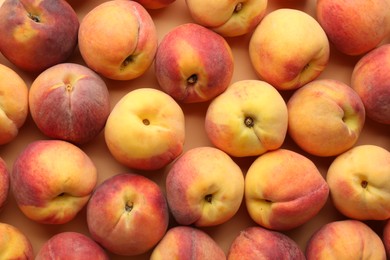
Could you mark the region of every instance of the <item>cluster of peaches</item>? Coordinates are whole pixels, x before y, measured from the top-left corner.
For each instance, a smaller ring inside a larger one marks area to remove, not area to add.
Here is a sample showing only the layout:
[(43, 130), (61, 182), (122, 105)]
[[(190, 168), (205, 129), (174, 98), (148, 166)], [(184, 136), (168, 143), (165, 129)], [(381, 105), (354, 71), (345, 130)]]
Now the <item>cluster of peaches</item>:
[[(88, 10), (82, 14), (79, 10), (84, 3), (67, 0), (0, 0), (0, 201), (0, 259), (104, 259), (126, 257), (154, 259), (386, 259), (390, 254), (390, 45), (385, 42), (390, 35), (390, 1), (306, 0), (241, 0), (130, 0), (88, 1)], [(87, 230), (70, 230), (56, 233), (42, 243), (34, 243), (23, 227), (4, 222), (1, 217), (8, 209), (10, 196), (24, 218), (42, 227), (65, 225), (77, 220), (85, 224)], [(328, 203), (339, 213), (340, 219), (321, 224), (302, 245), (290, 235), (322, 213)], [(355, 58), (348, 82), (329, 77), (320, 77), (329, 65), (332, 55)], [(181, 11), (188, 21), (172, 27), (162, 35), (156, 24), (157, 17), (170, 8)], [(234, 74), (240, 65), (231, 43), (239, 41), (256, 77), (234, 80)], [(249, 218), (240, 231), (230, 235), (226, 246), (213, 237), (212, 229), (227, 229), (239, 212)], [(384, 144), (358, 143), (366, 124), (376, 125), (386, 133)], [(38, 130), (41, 137), (22, 144), (13, 160), (5, 154), (24, 135), (27, 123)], [(103, 175), (98, 165), (106, 161), (118, 163), (123, 171)], [(188, 146), (188, 140), (201, 131), (210, 143)], [(132, 83), (147, 76), (154, 86), (135, 87)], [(99, 142), (105, 157), (92, 156), (90, 148)], [(189, 129), (192, 113), (201, 117), (201, 123)], [(120, 87), (124, 93), (114, 103), (112, 95)], [(324, 159), (329, 163), (325, 169), (320, 168), (317, 162)], [(313, 9), (313, 13), (302, 11), (306, 5)], [(161, 181), (153, 179), (157, 174)]]

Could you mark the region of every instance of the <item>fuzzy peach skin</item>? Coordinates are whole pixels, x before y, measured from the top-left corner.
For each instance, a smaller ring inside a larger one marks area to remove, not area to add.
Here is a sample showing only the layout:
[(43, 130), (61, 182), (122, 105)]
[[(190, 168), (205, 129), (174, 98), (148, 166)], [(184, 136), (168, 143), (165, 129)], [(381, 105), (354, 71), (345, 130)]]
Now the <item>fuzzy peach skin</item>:
[(226, 255), (220, 246), (216, 242), (216, 241), (205, 232), (197, 228), (189, 226), (176, 226), (169, 229), (161, 240), (156, 246), (151, 253), (150, 260), (179, 259), (215, 259), (222, 260), (226, 259)]
[(64, 0), (53, 1), (49, 0), (5, 0), (1, 6), (0, 11), (0, 33), (1, 37), (0, 46), (0, 52), (12, 63), (19, 68), (27, 71), (36, 72), (40, 72), (49, 67), (59, 63), (64, 62), (72, 55), (77, 45), (79, 24), (78, 16), (71, 6)]
[(0, 146), (11, 142), (18, 136), (20, 128), (24, 125), (28, 115), (28, 95), (29, 89), (22, 77), (14, 70), (0, 63), (0, 89), (1, 93), (0, 100), (1, 105), (0, 114)]
[(390, 257), (390, 219), (388, 219), (387, 221), (386, 219), (383, 229), (382, 236), (382, 240), (384, 244), (386, 252), (387, 257)]
[(385, 220), (390, 218), (390, 152), (384, 148), (377, 145), (360, 145), (352, 148), (336, 157), (329, 167), (326, 177), (330, 190), (331, 197), (334, 205), (341, 213), (350, 218), (361, 220)]
[(351, 78), (351, 87), (358, 93), (364, 104), (367, 116), (371, 119), (382, 124), (390, 125), (390, 70), (388, 69), (390, 65), (390, 44), (385, 44), (372, 50), (366, 54), (355, 64)]
[(279, 90), (289, 90), (296, 89), (318, 77), (326, 67), (328, 63), (330, 51), (329, 42), (324, 31), (317, 21), (310, 15), (300, 10), (284, 8), (280, 8), (269, 13), (265, 16), (256, 28), (251, 36), (249, 44), (249, 57), (255, 71), (260, 78), (268, 82)]
[(4, 160), (4, 159), (0, 157), (0, 213), (8, 201), (8, 199), (10, 187), (10, 173), (8, 169), (7, 164)]
[(286, 136), (288, 123), (288, 115), (286, 103), (280, 93), (271, 85), (264, 81), (256, 80), (242, 80), (236, 82), (229, 86), (227, 90), (211, 101), (206, 113), (205, 122), (205, 128), (207, 136), (214, 145), (232, 156), (238, 157), (253, 156), (257, 156), (264, 153), (269, 150), (274, 150), (280, 148), (284, 141)]
[(377, 47), (390, 33), (390, 14), (388, 11), (390, 8), (390, 2), (387, 0), (372, 1), (360, 0), (351, 1), (347, 0), (320, 0), (316, 2), (316, 17), (319, 22), (326, 33), (329, 39), (338, 50), (343, 53), (349, 55), (361, 55)]
[(51, 67), (38, 75), (33, 82), (29, 90), (29, 107), (32, 118), (39, 129), (47, 136), (53, 139), (60, 139), (74, 143), (79, 144), (87, 143), (97, 136), (103, 129), (111, 109), (108, 89), (105, 83), (101, 77), (89, 68), (75, 63), (62, 63)]
[(182, 153), (185, 139), (185, 121), (184, 114), (180, 106), (167, 94), (160, 90), (149, 88), (142, 88), (131, 91), (120, 99), (111, 112), (107, 120), (104, 132), (105, 141), (110, 152), (117, 161), (128, 167), (143, 170), (155, 170), (164, 167), (170, 163)]
[(34, 260), (34, 254), (32, 245), (28, 237), (18, 228), (12, 225), (5, 223), (0, 223), (0, 259), (13, 259)]
[(186, 0), (186, 4), (191, 16), (195, 22), (204, 26), (216, 32), (225, 37), (234, 37), (244, 35), (252, 32), (259, 23), (266, 13), (268, 2), (268, 0), (246, 0), (242, 1), (236, 0), (220, 0), (216, 1), (200, 0)]
[(193, 225), (198, 227), (213, 226), (221, 224), (232, 218), (238, 210), (242, 202), (244, 193), (244, 177), (241, 168), (223, 151), (213, 147), (206, 147), (198, 147), (188, 150), (174, 162), (166, 177), (166, 194), (169, 207), (173, 216), (178, 223), (182, 225)]
[(228, 250), (227, 259), (230, 260), (253, 259), (274, 259), (297, 260), (305, 260), (305, 255), (296, 242), (286, 235), (280, 232), (269, 230), (259, 226), (250, 226), (241, 231), (234, 239)]
[(87, 225), (92, 238), (109, 251), (115, 254), (129, 256), (139, 255), (152, 249), (163, 237), (168, 228), (169, 214), (165, 197), (161, 189), (155, 182), (144, 176), (130, 173), (123, 173), (112, 176), (99, 185), (93, 194), (87, 206)]
[(81, 22), (78, 36), (80, 53), (83, 59), (89, 67), (105, 77), (116, 80), (129, 80), (137, 78), (144, 74), (151, 65), (154, 59), (158, 43), (155, 25), (151, 17), (145, 8), (140, 4), (134, 1), (120, 0), (110, 0), (102, 3), (96, 6), (87, 13), (83, 18)]
[(229, 85), (233, 76), (234, 68), (234, 58), (230, 47), (225, 39), (220, 35), (200, 25), (193, 23), (185, 23), (177, 26), (170, 30), (163, 38), (158, 47), (155, 59), (155, 76), (162, 90), (170, 95), (179, 102), (188, 103), (202, 102), (210, 100), (224, 91)]
[(28, 144), (20, 153), (17, 157), (14, 163), (11, 175), (11, 189), (16, 202), (21, 211), (30, 219), (39, 223), (48, 224), (63, 224), (71, 221), (84, 206), (86, 205), (97, 182), (97, 170), (93, 162), (86, 153), (76, 146), (68, 142), (59, 140), (37, 140)]
[(45, 260), (64, 259), (83, 260), (87, 259), (106, 260), (110, 260), (107, 254), (102, 248), (102, 247), (89, 237), (81, 233), (70, 231), (58, 233), (45, 242), (39, 250), (34, 260)]
[(245, 201), (248, 212), (251, 218), (258, 224), (267, 228), (279, 231), (288, 230), (299, 226), (305, 223), (314, 217), (320, 211), (327, 201), (329, 192), (329, 188), (324, 178), (319, 171), (314, 163), (306, 157), (296, 152), (285, 149), (279, 149), (277, 150), (268, 152), (260, 156), (250, 165), (245, 178)]
[(170, 5), (176, 1), (177, 0), (135, 0), (135, 2), (137, 2), (141, 4), (141, 5), (147, 9), (160, 9), (168, 7)]
[(331, 79), (319, 79), (311, 82), (294, 92), (287, 102), (288, 114), (288, 133), (298, 146), (310, 154), (318, 156), (335, 156), (351, 148), (357, 141), (363, 128), (365, 121), (365, 110), (364, 105), (360, 97), (351, 87), (340, 81)]
[(385, 260), (386, 258), (385, 248), (378, 234), (373, 231), (368, 225), (358, 220), (347, 219), (344, 220), (329, 222), (318, 229), (310, 238), (306, 245), (305, 254), (307, 260), (311, 260), (315, 259), (320, 260), (359, 259), (370, 259)]

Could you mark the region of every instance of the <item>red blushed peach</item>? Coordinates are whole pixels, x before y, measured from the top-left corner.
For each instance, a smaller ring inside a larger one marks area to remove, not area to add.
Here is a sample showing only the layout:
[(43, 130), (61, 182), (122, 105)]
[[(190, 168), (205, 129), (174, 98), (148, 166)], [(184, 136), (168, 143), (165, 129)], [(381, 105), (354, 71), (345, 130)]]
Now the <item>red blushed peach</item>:
[(187, 151), (179, 158), (175, 161), (166, 178), (166, 194), (169, 207), (173, 216), (178, 223), (182, 225), (194, 225), (198, 227), (205, 226), (213, 226), (221, 224), (229, 220), (235, 215), (242, 203), (244, 192), (244, 177), (241, 168), (232, 160), (230, 156), (221, 150), (211, 147), (197, 147)]
[(10, 175), (7, 166), (6, 162), (1, 158), (0, 159), (0, 212), (8, 200), (8, 198), (10, 187)]
[(304, 252), (300, 249), (297, 243), (285, 234), (279, 232), (273, 231), (257, 226), (253, 226), (242, 230), (239, 234), (233, 241), (229, 249), (227, 257), (228, 260), (255, 259), (274, 259), (297, 260), (305, 260)]
[(233, 75), (234, 67), (233, 56), (230, 47), (224, 38), (220, 35), (200, 25), (192, 23), (188, 23), (177, 26), (165, 35), (158, 47), (155, 59), (155, 74), (161, 89), (173, 97), (175, 100), (186, 103), (203, 102), (211, 99), (223, 92), (229, 85)]
[(78, 17), (76, 13), (70, 5), (64, 0), (51, 1), (49, 0), (5, 0), (0, 9), (0, 33), (1, 37), (0, 46), (0, 51), (7, 59), (18, 67), (24, 70), (36, 72), (42, 71), (56, 64), (64, 62), (70, 57), (77, 45), (79, 24)]
[(31, 86), (29, 92), (29, 106), (31, 115), (38, 128), (47, 136), (53, 139), (60, 139), (74, 143), (80, 144), (88, 142), (98, 135), (104, 127), (110, 112), (110, 106), (109, 93), (106, 85), (99, 75), (87, 67), (73, 63), (62, 63), (49, 68), (36, 77)]
[(205, 232), (199, 229), (189, 226), (175, 226), (167, 231), (167, 232), (162, 239), (153, 250), (151, 255), (150, 260), (177, 259), (215, 259), (221, 260), (226, 259), (226, 255), (220, 246)]
[(89, 237), (83, 234), (76, 232), (63, 232), (55, 235), (45, 242), (40, 249), (37, 254), (35, 260), (63, 259), (82, 260), (88, 259), (101, 260), (109, 260), (109, 258), (105, 251), (93, 240)]
[(326, 179), (330, 189), (330, 194), (334, 205), (341, 213), (350, 218), (361, 220), (385, 220), (390, 218), (390, 152), (384, 148), (376, 145), (360, 145), (352, 148), (336, 157), (329, 167), (326, 175)]
[(351, 79), (351, 87), (358, 93), (364, 104), (367, 115), (370, 119), (383, 124), (390, 124), (390, 68), (389, 70), (390, 62), (390, 44), (386, 44), (384, 45), (372, 50), (361, 58), (354, 67)]
[(14, 140), (19, 133), (19, 129), (24, 125), (28, 114), (28, 88), (24, 80), (12, 69), (4, 65), (0, 64), (0, 90), (1, 94), (0, 99), (1, 106), (0, 121), (0, 145), (8, 143)]
[(90, 200), (87, 207), (87, 225), (92, 238), (109, 251), (118, 255), (133, 256), (145, 253), (153, 248), (163, 237), (168, 227), (169, 215), (168, 209), (165, 197), (160, 187), (153, 181), (141, 175), (127, 173), (123, 173), (110, 177), (97, 187)]
[(80, 24), (78, 37), (81, 56), (89, 67), (105, 77), (116, 80), (129, 80), (137, 78), (144, 74), (151, 65), (154, 59), (158, 43), (156, 29), (153, 20), (145, 8), (140, 4), (135, 1), (119, 0), (113, 1), (106, 1), (96, 6), (86, 14)]
[(296, 152), (284, 149), (279, 149), (274, 151), (268, 152), (258, 157), (248, 169), (245, 179), (245, 200), (249, 214), (254, 221), (260, 225), (267, 228), (277, 230), (288, 230), (299, 226), (305, 223), (315, 216), (320, 211), (327, 201), (329, 192), (329, 188), (325, 180), (313, 162), (306, 157)]
[(34, 259), (34, 254), (32, 245), (28, 237), (18, 228), (12, 225), (5, 223), (0, 223), (0, 259), (17, 259), (30, 260)]
[(37, 140), (27, 145), (17, 157), (14, 163), (10, 179), (12, 192), (18, 206), (23, 213), (30, 219), (39, 223), (50, 224), (61, 224), (66, 223), (73, 219), (82, 208), (86, 205), (97, 182), (97, 170), (94, 164), (87, 154), (78, 147), (68, 142), (59, 140)]
[(361, 133), (365, 122), (365, 110), (364, 105), (360, 97), (351, 87), (340, 81), (331, 79), (319, 79), (311, 82), (294, 92), (287, 103), (288, 115), (288, 134), (300, 148), (313, 155), (320, 156), (334, 156), (342, 153), (351, 148), (357, 141)]
[(380, 237), (366, 224), (357, 220), (347, 219), (328, 223), (318, 229), (311, 237), (307, 243), (305, 253), (307, 260), (320, 259), (328, 260), (331, 259), (372, 259), (385, 260), (386, 256), (385, 249)]
[(255, 29), (250, 39), (249, 46), (249, 57), (255, 71), (261, 79), (265, 80), (279, 90), (289, 90), (296, 89), (313, 80), (318, 77), (328, 64), (330, 51), (329, 42), (324, 31), (316, 20), (307, 13), (300, 10), (288, 8), (280, 8), (267, 14)]
[(357, 0), (353, 1), (345, 0), (319, 0), (316, 4), (316, 15), (317, 19), (326, 33), (329, 39), (340, 52), (349, 55), (359, 55), (371, 50), (379, 45), (390, 33), (390, 14), (388, 11), (390, 8), (390, 2), (386, 0), (369, 1), (363, 0)]

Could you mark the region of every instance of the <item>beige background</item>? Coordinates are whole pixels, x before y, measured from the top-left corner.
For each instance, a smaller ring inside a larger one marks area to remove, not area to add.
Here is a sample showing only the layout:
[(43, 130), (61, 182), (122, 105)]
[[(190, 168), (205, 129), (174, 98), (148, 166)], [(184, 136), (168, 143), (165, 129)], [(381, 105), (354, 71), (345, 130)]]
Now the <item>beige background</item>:
[[(19, 228), (30, 238), (36, 254), (45, 241), (55, 234), (64, 231), (77, 231), (88, 235), (84, 210), (72, 221), (63, 225), (43, 225), (32, 222), (23, 215), (16, 206), (13, 196), (10, 194), (8, 203), (0, 214), (0, 221), (11, 224)], [(108, 151), (101, 133), (95, 140), (81, 147), (92, 159), (98, 168), (99, 176), (99, 183), (109, 177), (122, 172), (134, 172), (142, 174), (156, 181), (164, 191), (164, 182), (168, 167), (159, 171), (147, 172), (134, 171), (124, 167), (115, 161)], [(186, 118), (186, 134), (185, 151), (194, 147), (211, 145), (207, 138), (203, 126), (204, 118), (208, 103), (182, 105)], [(155, 22), (160, 41), (170, 29), (180, 24), (192, 21), (185, 4), (185, 0), (178, 0), (165, 9), (149, 11)], [(203, 229), (211, 235), (226, 252), (235, 236), (244, 228), (255, 224), (250, 218), (243, 205), (235, 217), (226, 223), (219, 226)], [(19, 135), (12, 143), (0, 147), (0, 155), (7, 163), (10, 170), (16, 157), (27, 144), (37, 139), (47, 139), (39, 131), (29, 116)], [(293, 239), (304, 249), (307, 241), (313, 232), (327, 222), (344, 218), (334, 208), (329, 201), (318, 215), (306, 224), (285, 233)], [(251, 66), (248, 55), (248, 43), (250, 35), (227, 39), (232, 49), (235, 60), (235, 69), (232, 82), (245, 79), (258, 79)], [(112, 107), (125, 94), (133, 89), (145, 87), (159, 88), (153, 73), (153, 66), (141, 77), (131, 81), (114, 81), (105, 79), (110, 91)], [(332, 47), (329, 65), (320, 77), (337, 79), (349, 84), (353, 67), (359, 57), (349, 57), (341, 54)], [(389, 126), (381, 125), (367, 119), (363, 132), (357, 144), (376, 144), (390, 150)], [(299, 9), (315, 16), (315, 1), (270, 0), (267, 9), (267, 14), (273, 10), (286, 7)], [(305, 155), (314, 161), (324, 175), (333, 158), (318, 158), (304, 153), (287, 137), (283, 148), (292, 149)], [(104, 1), (100, 0), (87, 0), (81, 1), (69, 0), (81, 20), (85, 14), (95, 6)], [(25, 80), (30, 85), (36, 75), (26, 74), (16, 68), (0, 55), (0, 62), (16, 70)], [(245, 172), (254, 158), (244, 158), (236, 160)], [(146, 254), (135, 257), (121, 257), (110, 254), (112, 259), (149, 259), (150, 251)], [(77, 49), (69, 61), (84, 64)], [(383, 222), (371, 222), (370, 225), (380, 234)], [(291, 93), (284, 92), (283, 96), (287, 99)], [(170, 225), (174, 225), (173, 219)], [(1, 4), (5, 0), (0, 0)]]

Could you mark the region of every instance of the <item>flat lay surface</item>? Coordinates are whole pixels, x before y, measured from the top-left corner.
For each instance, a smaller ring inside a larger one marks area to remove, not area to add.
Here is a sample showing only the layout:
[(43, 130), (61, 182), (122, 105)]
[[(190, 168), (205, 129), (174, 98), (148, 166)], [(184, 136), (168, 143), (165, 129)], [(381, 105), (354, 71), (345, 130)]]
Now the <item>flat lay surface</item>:
[[(73, 220), (63, 224), (40, 224), (26, 217), (17, 206), (14, 195), (10, 194), (7, 202), (0, 214), (0, 222), (8, 223), (20, 229), (31, 241), (35, 253), (37, 253), (44, 243), (55, 234), (66, 231), (74, 231), (89, 235), (86, 207), (82, 209)], [(172, 164), (160, 169), (142, 170), (132, 169), (119, 162), (110, 151), (102, 131), (91, 141), (78, 145), (91, 159), (97, 170), (97, 184), (101, 184), (107, 179), (121, 173), (135, 173), (140, 174), (152, 180), (159, 185), (165, 194), (167, 187), (165, 181)], [(184, 113), (185, 119), (185, 135), (183, 153), (197, 147), (213, 146), (207, 134), (205, 127), (205, 120), (210, 101), (194, 103), (179, 103)], [(297, 227), (281, 231), (295, 241), (304, 251), (308, 241), (315, 231), (327, 223), (338, 220), (347, 219), (334, 206), (329, 197), (324, 201), (320, 195), (314, 199), (320, 204), (324, 203), (317, 214)], [(237, 212), (230, 220), (219, 225), (200, 228), (214, 239), (226, 254), (232, 242), (244, 228), (259, 225), (251, 218), (243, 199)], [(165, 8), (153, 10), (148, 10), (155, 24), (159, 43), (172, 30), (177, 26), (194, 21), (189, 12), (185, 0), (177, 0)], [(234, 62), (234, 67), (231, 77), (231, 83), (243, 80), (258, 80), (259, 78), (251, 62), (249, 50), (249, 44), (252, 33), (241, 36), (225, 38), (231, 49)], [(139, 77), (127, 80), (117, 80), (102, 76), (109, 90), (109, 100), (111, 109), (128, 93), (136, 89), (153, 88), (161, 90), (155, 72), (154, 63)], [(350, 87), (353, 69), (363, 55), (349, 55), (341, 53), (331, 42), (329, 61), (317, 79), (330, 79), (339, 81)], [(27, 145), (36, 140), (50, 139), (40, 131), (29, 113), (17, 137), (9, 143), (0, 146), (0, 157), (4, 159), (10, 171), (17, 157)], [(359, 137), (354, 145), (375, 145), (390, 150), (390, 125), (382, 124), (366, 117)], [(336, 156), (319, 156), (308, 153), (298, 146), (288, 133), (281, 147), (298, 153), (305, 156), (313, 162), (321, 175), (325, 178), (327, 171)], [(266, 10), (266, 14), (278, 9), (287, 8), (301, 10), (316, 18), (315, 1), (270, 0)], [(68, 0), (76, 12), (80, 22), (90, 10), (104, 1), (100, 0), (88, 0), (84, 1)], [(21, 70), (0, 54), (0, 63), (14, 69), (25, 81), (29, 87), (38, 75)], [(233, 160), (238, 164), (245, 175), (257, 156), (234, 157)], [(111, 259), (150, 259), (151, 249), (146, 253), (129, 257), (119, 255), (107, 251)], [(67, 62), (87, 65), (80, 53), (80, 49), (76, 49)], [(377, 232), (381, 234), (385, 221), (370, 221), (366, 222)], [(286, 103), (294, 93), (294, 90), (280, 89), (279, 91)], [(169, 227), (178, 226), (175, 220), (170, 216)], [(290, 185), (300, 185), (300, 180), (292, 180)], [(298, 167), (306, 168), (306, 162), (302, 162)], [(241, 181), (232, 176), (231, 181)], [(386, 38), (381, 44), (385, 44), (390, 38)], [(301, 183), (302, 189), (306, 189), (305, 183)], [(112, 127), (118, 127), (114, 122)], [(316, 184), (322, 184), (320, 179)]]

